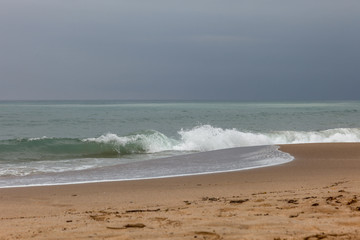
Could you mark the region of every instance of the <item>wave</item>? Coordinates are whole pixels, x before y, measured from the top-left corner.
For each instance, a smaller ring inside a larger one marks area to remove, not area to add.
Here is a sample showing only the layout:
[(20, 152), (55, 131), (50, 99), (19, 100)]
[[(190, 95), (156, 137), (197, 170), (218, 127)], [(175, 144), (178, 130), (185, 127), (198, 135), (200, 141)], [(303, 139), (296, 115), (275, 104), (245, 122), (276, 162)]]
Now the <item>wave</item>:
[(153, 130), (147, 130), (125, 136), (119, 136), (115, 134), (109, 133), (96, 138), (87, 138), (82, 141), (86, 143), (91, 143), (91, 142), (99, 144), (111, 145), (113, 149), (119, 154), (148, 153), (154, 153), (166, 151), (170, 150), (174, 150), (173, 148), (178, 142), (177, 140), (170, 138), (163, 134), (157, 131)]
[(67, 172), (73, 170), (67, 169), (62, 163), (55, 168), (50, 165), (43, 171), (44, 165), (30, 165), (27, 171), (16, 169), (7, 175), (1, 175), (2, 170), (0, 167), (0, 176), (5, 176), (5, 179), (0, 177), (0, 188), (14, 187), (37, 186), (67, 184), (72, 184), (129, 180), (162, 178), (169, 177), (195, 175), (224, 172), (230, 172), (256, 168), (272, 166), (289, 162), (293, 160), (293, 157), (287, 153), (279, 151), (277, 146), (258, 146), (256, 147), (250, 147), (236, 148), (192, 154), (191, 157), (187, 156), (177, 156), (164, 159), (153, 159), (146, 162), (129, 162), (125, 164), (108, 165), (107, 167), (94, 167), (94, 169), (90, 169), (85, 166), (79, 166), (78, 170), (87, 169), (86, 171)]
[(265, 145), (284, 144), (311, 143), (340, 142), (360, 142), (360, 128), (340, 128), (317, 131), (276, 131), (264, 133), (259, 133), (242, 131), (235, 129), (225, 129), (213, 127), (209, 125), (202, 125), (189, 130), (182, 130), (178, 132), (181, 137), (180, 143), (173, 148), (176, 150), (188, 150), (205, 151), (236, 147)]
[(84, 140), (107, 144), (111, 144), (116, 148), (118, 153), (154, 153), (164, 151), (207, 151), (238, 147), (266, 145), (283, 144), (310, 143), (335, 142), (360, 142), (360, 128), (341, 128), (318, 131), (276, 131), (265, 133), (258, 133), (242, 131), (235, 129), (227, 129), (217, 128), (210, 125), (201, 125), (188, 130), (183, 129), (178, 131), (179, 139), (170, 138), (159, 132), (155, 131), (147, 131), (142, 133), (121, 137), (111, 133), (95, 138), (89, 138)]
[(318, 131), (276, 131), (264, 133), (249, 132), (236, 129), (226, 129), (214, 127), (210, 125), (201, 125), (188, 130), (182, 129), (178, 132), (177, 138), (169, 137), (162, 133), (154, 130), (141, 131), (124, 136), (119, 136), (113, 133), (108, 133), (98, 137), (81, 139), (73, 138), (52, 138), (46, 137), (36, 138), (4, 140), (0, 141), (0, 162), (11, 163), (25, 161), (34, 161), (94, 158), (119, 158), (126, 155), (141, 154), (154, 154), (166, 152), (171, 152), (172, 155), (177, 152), (181, 153), (186, 152), (198, 152), (237, 147), (267, 145), (282, 144), (305, 143), (340, 142), (360, 142), (360, 128), (341, 128)]
[(53, 138), (44, 137), (40, 138), (18, 139), (4, 140), (0, 142), (0, 161), (5, 162), (33, 161), (52, 160), (66, 159), (106, 157), (116, 157), (117, 153), (111, 146), (104, 144), (97, 144), (93, 142), (85, 142), (80, 139), (64, 138)]

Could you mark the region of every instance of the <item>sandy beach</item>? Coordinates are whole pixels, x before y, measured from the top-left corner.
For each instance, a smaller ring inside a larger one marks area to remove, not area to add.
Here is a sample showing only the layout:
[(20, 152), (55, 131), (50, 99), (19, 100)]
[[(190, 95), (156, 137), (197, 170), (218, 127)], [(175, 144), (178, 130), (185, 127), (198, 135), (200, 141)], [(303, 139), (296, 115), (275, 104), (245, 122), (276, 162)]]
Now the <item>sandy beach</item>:
[(360, 239), (360, 143), (331, 143), (327, 144), (281, 145), (281, 150), (289, 153), (295, 157), (294, 161), (282, 165), (236, 172), (160, 179), (73, 185), (0, 189), (0, 239)]

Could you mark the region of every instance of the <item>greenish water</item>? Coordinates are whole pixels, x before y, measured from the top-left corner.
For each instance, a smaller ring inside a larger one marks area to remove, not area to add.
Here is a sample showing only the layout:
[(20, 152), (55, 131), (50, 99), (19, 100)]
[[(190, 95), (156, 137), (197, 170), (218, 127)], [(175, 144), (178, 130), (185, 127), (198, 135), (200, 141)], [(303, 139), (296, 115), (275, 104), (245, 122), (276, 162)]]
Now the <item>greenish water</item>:
[(262, 132), (279, 131), (314, 131), (338, 128), (360, 128), (359, 118), (360, 114), (360, 103), (356, 102), (274, 103), (247, 103), (225, 102), (128, 102), (104, 101), (39, 101), (37, 102), (0, 102), (0, 115), (1, 139), (30, 138), (46, 136), (64, 138), (75, 138), (94, 137), (111, 132), (120, 136), (134, 132), (146, 130), (156, 130), (168, 136), (176, 136), (178, 131), (182, 129), (189, 129), (202, 125), (208, 125), (225, 129), (230, 128), (235, 128), (240, 131)]
[(139, 102), (117, 101), (22, 101), (10, 102), (2, 101), (0, 105), (0, 174), (5, 186), (8, 178), (92, 169), (190, 153), (237, 147), (297, 143), (320, 142), (360, 142), (360, 102), (309, 102), (275, 103), (207, 102)]

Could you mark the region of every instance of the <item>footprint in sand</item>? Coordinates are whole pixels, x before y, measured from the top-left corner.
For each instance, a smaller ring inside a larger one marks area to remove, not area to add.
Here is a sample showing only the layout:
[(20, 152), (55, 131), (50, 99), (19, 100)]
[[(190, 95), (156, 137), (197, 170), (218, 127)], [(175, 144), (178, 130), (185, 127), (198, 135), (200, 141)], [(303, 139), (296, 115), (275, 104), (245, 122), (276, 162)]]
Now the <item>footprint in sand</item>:
[(201, 231), (197, 231), (196, 233), (195, 231), (195, 235), (194, 238), (198, 238), (200, 235), (203, 239), (210, 240), (217, 240), (221, 238), (220, 235), (214, 232)]

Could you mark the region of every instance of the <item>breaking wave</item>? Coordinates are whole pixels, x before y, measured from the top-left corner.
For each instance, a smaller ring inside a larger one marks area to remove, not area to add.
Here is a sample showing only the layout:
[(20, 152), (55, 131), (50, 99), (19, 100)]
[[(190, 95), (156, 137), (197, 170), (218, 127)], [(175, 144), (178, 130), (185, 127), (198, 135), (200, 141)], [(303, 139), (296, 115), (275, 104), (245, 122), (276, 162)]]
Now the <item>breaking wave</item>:
[(208, 125), (202, 125), (187, 130), (181, 129), (176, 137), (170, 137), (160, 132), (153, 130), (142, 131), (123, 136), (112, 133), (105, 134), (98, 137), (81, 139), (77, 138), (52, 138), (48, 137), (0, 140), (0, 177), (13, 176), (23, 176), (40, 173), (50, 173), (72, 171), (89, 169), (156, 158), (167, 157), (186, 153), (201, 152), (238, 147), (284, 144), (305, 143), (342, 142), (360, 142), (360, 128), (341, 128), (318, 131), (278, 131), (263, 133), (241, 131), (237, 129), (227, 129), (219, 128)]
[(360, 128), (341, 128), (318, 131), (277, 131), (264, 133), (248, 132), (235, 129), (227, 129), (219, 128), (208, 125), (201, 125), (188, 130), (183, 129), (178, 132), (178, 137), (169, 137), (160, 132), (153, 130), (142, 131), (124, 136), (119, 136), (113, 133), (109, 133), (98, 137), (82, 139), (70, 138), (53, 138), (43, 137), (39, 138), (19, 139), (4, 140), (0, 141), (0, 156), (1, 162), (52, 160), (68, 159), (99, 158), (117, 158), (125, 155), (138, 154), (149, 154), (165, 152), (198, 152), (237, 147), (266, 145), (304, 143), (341, 142), (360, 142)]
[(186, 150), (207, 151), (234, 147), (253, 146), (262, 145), (285, 144), (310, 143), (341, 142), (360, 142), (360, 128), (341, 128), (318, 131), (276, 131), (264, 133), (259, 133), (240, 131), (236, 129), (225, 129), (213, 127), (209, 125), (204, 125), (202, 126), (196, 127), (190, 130), (183, 130), (179, 131), (181, 138), (180, 143), (173, 148), (177, 150)]
[(304, 132), (300, 131), (277, 131), (266, 133), (243, 132), (236, 129), (225, 129), (213, 127), (209, 125), (202, 125), (189, 130), (179, 130), (179, 139), (170, 138), (159, 132), (155, 131), (147, 131), (143, 133), (121, 137), (111, 133), (95, 138), (90, 138), (83, 140), (86, 142), (95, 142), (103, 144), (111, 144), (118, 153), (154, 153), (164, 151), (209, 151), (237, 147), (282, 144), (311, 143), (336, 142), (360, 142), (360, 129), (356, 128), (342, 128), (317, 131)]

